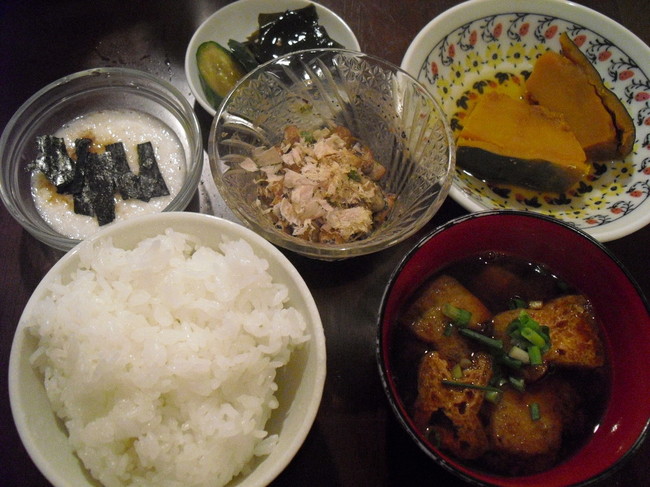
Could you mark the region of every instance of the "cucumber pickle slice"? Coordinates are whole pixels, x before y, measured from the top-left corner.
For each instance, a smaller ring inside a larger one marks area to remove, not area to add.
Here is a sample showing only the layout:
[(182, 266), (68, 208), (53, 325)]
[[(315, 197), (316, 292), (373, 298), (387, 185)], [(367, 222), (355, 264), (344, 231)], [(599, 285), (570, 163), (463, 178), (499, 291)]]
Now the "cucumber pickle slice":
[(196, 56), (200, 79), (203, 89), (210, 104), (217, 108), (223, 99), (235, 85), (240, 78), (244, 76), (245, 70), (232, 55), (228, 49), (213, 41), (208, 41), (201, 44), (197, 50)]

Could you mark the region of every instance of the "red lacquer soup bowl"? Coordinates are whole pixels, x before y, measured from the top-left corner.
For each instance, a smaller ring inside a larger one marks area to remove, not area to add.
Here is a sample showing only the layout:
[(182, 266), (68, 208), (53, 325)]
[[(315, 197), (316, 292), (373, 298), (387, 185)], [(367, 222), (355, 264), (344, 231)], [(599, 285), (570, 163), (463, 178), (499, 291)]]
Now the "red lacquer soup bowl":
[[(647, 358), (650, 354), (650, 307), (638, 285), (613, 254), (593, 238), (568, 224), (539, 214), (515, 211), (491, 211), (471, 214), (454, 220), (428, 234), (408, 253), (391, 276), (381, 303), (377, 349), (379, 371), (388, 400), (401, 425), (422, 450), (440, 466), (467, 481), (479, 485), (546, 487), (566, 485), (584, 485), (603, 478), (615, 471), (644, 441), (650, 421), (650, 369), (647, 365)], [(485, 251), (507, 254), (543, 265), (587, 297), (603, 327), (602, 335), (608, 363), (609, 391), (600, 420), (583, 445), (551, 468), (540, 473), (518, 476), (507, 476), (468, 466), (436, 447), (416, 425), (409, 413), (410, 407), (400, 395), (397, 385), (396, 368), (391, 351), (399, 317), (418, 288), (429, 278), (451, 264)]]

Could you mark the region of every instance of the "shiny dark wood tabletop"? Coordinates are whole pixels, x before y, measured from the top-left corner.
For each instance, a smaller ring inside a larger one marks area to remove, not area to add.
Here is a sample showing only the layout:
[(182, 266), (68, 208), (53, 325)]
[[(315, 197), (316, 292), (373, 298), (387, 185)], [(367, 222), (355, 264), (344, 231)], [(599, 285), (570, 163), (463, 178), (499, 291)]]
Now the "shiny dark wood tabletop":
[[(382, 390), (375, 357), (376, 318), (385, 282), (404, 254), (423, 234), (466, 211), (448, 197), (438, 214), (417, 235), (389, 250), (344, 262), (326, 263), (286, 253), (310, 286), (320, 311), (325, 330), (328, 352), (328, 374), (321, 407), (311, 432), (295, 458), (272, 486), (374, 486), (465, 485), (427, 458), (398, 427)], [(119, 66), (139, 68), (172, 82), (194, 103), (182, 68), (186, 47), (195, 29), (212, 13), (229, 2), (214, 0), (3, 0), (0, 4), (0, 130), (28, 97), (53, 80), (83, 69), (101, 66)], [(21, 443), (12, 420), (7, 389), (7, 371), (12, 338), (22, 310), (37, 284), (62, 253), (48, 248), (26, 233), (0, 204), (0, 436), (0, 485), (30, 487), (50, 485), (31, 461)], [(324, 0), (320, 2), (340, 15), (356, 33), (362, 50), (399, 65), (412, 39), (434, 17), (459, 2), (449, 0)], [(606, 244), (630, 271), (646, 295), (650, 295), (650, 225), (632, 235)], [(650, 45), (650, 2), (643, 0), (585, 0), (581, 2), (625, 26)], [(650, 441), (646, 441), (611, 478), (598, 482), (598, 486), (631, 486), (650, 485)], [(212, 193), (206, 177), (187, 211), (208, 211), (229, 219), (235, 218)], [(194, 105), (206, 137), (211, 119), (199, 104)]]

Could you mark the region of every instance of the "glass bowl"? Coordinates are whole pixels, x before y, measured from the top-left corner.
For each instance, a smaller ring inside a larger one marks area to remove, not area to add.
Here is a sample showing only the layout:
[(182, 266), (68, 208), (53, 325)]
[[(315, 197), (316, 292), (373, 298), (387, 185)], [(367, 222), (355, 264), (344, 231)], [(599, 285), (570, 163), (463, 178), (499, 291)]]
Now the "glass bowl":
[[(184, 210), (189, 203), (197, 188), (203, 165), (203, 145), (197, 117), (185, 97), (173, 86), (165, 81), (141, 71), (121, 68), (97, 68), (79, 72), (60, 79), (46, 86), (31, 97), (20, 107), (7, 124), (0, 139), (0, 196), (11, 215), (34, 237), (52, 247), (66, 251), (76, 245), (83, 237), (78, 238), (59, 232), (47, 223), (37, 208), (33, 195), (32, 175), (27, 167), (35, 160), (37, 154), (36, 137), (43, 135), (54, 135), (62, 126), (91, 113), (103, 111), (132, 111), (154, 119), (162, 125), (162, 137), (176, 140), (181, 154), (179, 169), (185, 173), (183, 180), (170, 187), (169, 203), (161, 209), (165, 211)], [(140, 212), (153, 210), (136, 210)]]
[[(436, 212), (448, 194), (455, 162), (452, 135), (446, 118), (435, 99), (411, 76), (398, 67), (378, 58), (354, 51), (334, 49), (321, 49), (296, 52), (268, 62), (245, 76), (223, 101), (213, 121), (209, 136), (208, 151), (213, 178), (223, 199), (243, 223), (275, 244), (302, 255), (323, 260), (339, 260), (383, 250), (407, 238), (423, 226)], [(241, 165), (259, 147), (271, 148), (282, 140), (285, 127), (295, 124), (302, 132), (326, 127), (343, 126), (370, 148), (375, 158), (388, 170), (380, 182), (384, 192), (396, 194), (395, 203), (386, 220), (366, 238), (342, 244), (314, 243), (286, 233), (276, 227), (258, 202), (258, 173), (245, 170)]]

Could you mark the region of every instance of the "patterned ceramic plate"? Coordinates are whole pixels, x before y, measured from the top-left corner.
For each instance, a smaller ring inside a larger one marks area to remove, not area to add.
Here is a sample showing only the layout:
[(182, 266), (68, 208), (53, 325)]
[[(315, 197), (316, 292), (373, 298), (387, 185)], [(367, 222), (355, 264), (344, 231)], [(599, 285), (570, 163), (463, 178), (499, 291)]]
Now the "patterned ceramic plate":
[(593, 10), (563, 0), (520, 0), (516, 2), (505, 2), (501, 0), (471, 0), (447, 11), (430, 22), (418, 35), (408, 49), (402, 63), (402, 68), (411, 73), (439, 99), (455, 130), (462, 128), (462, 119), (480, 94), (492, 90), (520, 94), (537, 57), (547, 50), (560, 51), (559, 35), (566, 31), (596, 68), (605, 83), (622, 101), (633, 118), (636, 130), (636, 139), (633, 151), (626, 159), (597, 164), (593, 175), (566, 194), (548, 194), (488, 184), (471, 176), (457, 168), (450, 196), (470, 211), (490, 209), (514, 209), (535, 211), (573, 223), (602, 242), (626, 236), (650, 222), (650, 50), (640, 39), (620, 25)]

